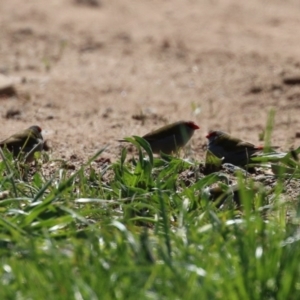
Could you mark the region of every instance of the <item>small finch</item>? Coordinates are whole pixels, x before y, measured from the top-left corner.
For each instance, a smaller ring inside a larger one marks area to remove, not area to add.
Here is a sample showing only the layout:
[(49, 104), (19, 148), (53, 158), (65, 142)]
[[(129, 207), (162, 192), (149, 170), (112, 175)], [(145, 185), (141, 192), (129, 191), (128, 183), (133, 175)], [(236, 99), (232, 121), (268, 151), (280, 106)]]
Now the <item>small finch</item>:
[(0, 148), (7, 148), (11, 152), (12, 152), (14, 157), (17, 157), (20, 153), (20, 152), (24, 153), (26, 162), (29, 162), (33, 160), (35, 152), (43, 150), (43, 145), (44, 141), (41, 133), (42, 129), (38, 126), (35, 125), (15, 134), (4, 140), (0, 144)]
[[(143, 136), (143, 137), (150, 145), (153, 153), (158, 154), (162, 152), (166, 154), (170, 154), (185, 146), (193, 135), (195, 130), (201, 128), (192, 121), (179, 121), (162, 127)], [(125, 141), (123, 140), (119, 140), (120, 142)]]
[[(240, 207), (242, 203), (241, 198), (241, 194), (240, 192), (241, 188), (236, 184), (237, 185), (233, 185), (229, 186), (227, 191), (225, 191), (219, 186), (214, 187), (208, 189), (208, 193), (210, 197), (211, 200), (214, 201), (218, 200), (217, 207), (219, 208), (224, 204), (226, 199), (230, 196), (232, 196), (232, 199), (235, 204), (239, 207)], [(247, 198), (251, 198), (252, 199), (254, 194), (256, 194), (259, 192), (263, 192), (264, 188), (264, 186), (259, 182), (254, 182), (252, 185), (244, 187), (244, 189), (246, 193), (244, 196)]]
[(258, 147), (250, 143), (243, 141), (240, 139), (233, 137), (227, 133), (220, 131), (210, 131), (206, 137), (209, 141), (208, 146), (208, 150), (212, 153), (219, 158), (223, 158), (222, 163), (230, 163), (237, 166), (244, 166), (248, 164), (250, 160), (251, 156), (255, 155), (258, 152), (263, 150), (263, 147)]

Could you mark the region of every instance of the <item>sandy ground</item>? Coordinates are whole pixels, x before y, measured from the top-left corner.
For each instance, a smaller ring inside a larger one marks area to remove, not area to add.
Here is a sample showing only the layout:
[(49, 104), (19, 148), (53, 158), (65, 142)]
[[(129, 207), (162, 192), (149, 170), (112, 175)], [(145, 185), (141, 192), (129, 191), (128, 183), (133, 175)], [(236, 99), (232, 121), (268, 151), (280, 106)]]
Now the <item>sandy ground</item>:
[[(142, 135), (167, 123), (183, 119), (194, 121), (202, 127), (196, 132), (192, 141), (193, 154), (198, 160), (203, 158), (202, 146), (206, 143), (205, 135), (209, 129), (221, 129), (258, 144), (260, 134), (265, 127), (270, 109), (274, 108), (276, 112), (272, 142), (284, 149), (299, 145), (300, 121), (300, 5), (298, 0), (248, 1), (226, 0), (93, 0), (26, 0), (7, 0), (0, 3), (0, 73), (14, 80), (17, 96), (0, 96), (1, 140), (17, 131), (36, 124), (43, 128), (44, 137), (52, 142), (52, 158), (69, 157), (73, 154), (86, 158), (105, 145), (110, 145), (105, 156), (115, 159), (120, 151), (120, 146), (116, 139), (131, 135)], [(287, 84), (290, 76), (298, 78), (293, 84)], [(15, 115), (7, 114), (11, 110), (17, 111)]]

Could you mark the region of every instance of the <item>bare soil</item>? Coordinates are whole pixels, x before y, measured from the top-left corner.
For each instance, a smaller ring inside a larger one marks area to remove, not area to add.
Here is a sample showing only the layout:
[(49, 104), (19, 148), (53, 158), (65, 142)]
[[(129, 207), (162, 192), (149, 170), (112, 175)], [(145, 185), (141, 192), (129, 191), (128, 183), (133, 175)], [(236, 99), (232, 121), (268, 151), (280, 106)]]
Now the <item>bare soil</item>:
[(44, 138), (51, 142), (53, 158), (69, 158), (73, 155), (86, 159), (105, 145), (109, 145), (105, 156), (114, 161), (120, 153), (120, 145), (116, 140), (125, 136), (142, 135), (167, 123), (183, 119), (195, 121), (202, 128), (195, 133), (192, 142), (192, 154), (199, 160), (203, 159), (203, 146), (206, 142), (205, 135), (209, 129), (221, 129), (254, 143), (259, 143), (259, 135), (265, 127), (270, 109), (274, 108), (276, 112), (272, 142), (284, 149), (300, 144), (300, 6), (298, 0), (248, 1), (226, 0), (74, 0), (7, 0), (0, 3), (0, 72), (15, 81), (16, 94), (0, 97), (0, 138), (4, 139), (13, 133), (35, 124), (42, 126)]

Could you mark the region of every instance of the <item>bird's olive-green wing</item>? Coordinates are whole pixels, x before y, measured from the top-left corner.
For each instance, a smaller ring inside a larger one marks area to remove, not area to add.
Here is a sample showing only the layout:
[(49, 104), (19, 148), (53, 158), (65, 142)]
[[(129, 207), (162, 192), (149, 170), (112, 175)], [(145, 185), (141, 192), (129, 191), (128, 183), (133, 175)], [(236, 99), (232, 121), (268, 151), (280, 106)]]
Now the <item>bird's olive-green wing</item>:
[(37, 138), (34, 133), (30, 130), (24, 130), (23, 132), (17, 133), (6, 139), (1, 142), (0, 141), (0, 145), (11, 145), (20, 146), (24, 144), (25, 142), (29, 144), (30, 143), (35, 143)]
[(184, 122), (180, 121), (180, 122), (173, 123), (162, 127), (147, 134), (143, 136), (144, 139), (149, 140), (149, 141), (162, 139), (170, 136), (175, 135), (184, 134)]
[(255, 148), (257, 147), (253, 144), (248, 142), (242, 141), (238, 143), (237, 146), (237, 147), (246, 148)]

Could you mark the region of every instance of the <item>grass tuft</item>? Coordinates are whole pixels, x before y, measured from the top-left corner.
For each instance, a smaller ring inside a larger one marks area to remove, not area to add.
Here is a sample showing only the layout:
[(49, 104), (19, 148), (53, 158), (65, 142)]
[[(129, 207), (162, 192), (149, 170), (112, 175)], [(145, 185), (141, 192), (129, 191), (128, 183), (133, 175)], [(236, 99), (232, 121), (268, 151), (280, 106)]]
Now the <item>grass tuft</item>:
[(9, 195), (0, 202), (0, 249), (2, 260), (0, 274), (2, 299), (18, 298), (23, 299), (117, 299), (272, 299), (298, 299), (300, 295), (299, 191), (295, 190), (294, 201), (289, 201), (285, 190), (292, 184), (298, 181), (299, 163), (291, 153), (265, 154), (255, 160), (255, 164), (271, 162), (275, 175), (271, 175), (272, 185), (267, 184), (268, 178), (259, 182), (243, 173), (233, 174), (224, 173), (221, 169), (220, 162), (208, 153), (207, 160), (212, 166), (207, 175), (202, 173), (198, 163), (163, 154), (159, 157), (153, 157), (150, 146), (143, 138), (135, 137), (126, 139), (137, 148), (137, 155), (129, 158), (126, 149), (122, 150), (119, 160), (96, 171), (91, 163), (106, 150), (102, 149), (77, 170), (68, 170), (64, 168), (67, 162), (63, 162), (51, 176), (43, 174), (43, 162), (41, 156), (32, 168), (21, 165), (5, 154), (0, 164), (0, 191), (9, 191)]

